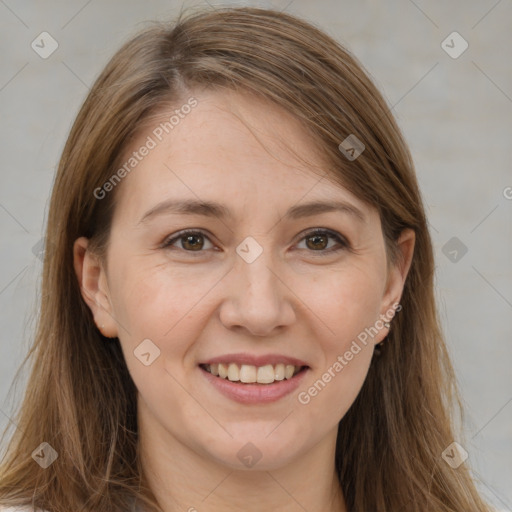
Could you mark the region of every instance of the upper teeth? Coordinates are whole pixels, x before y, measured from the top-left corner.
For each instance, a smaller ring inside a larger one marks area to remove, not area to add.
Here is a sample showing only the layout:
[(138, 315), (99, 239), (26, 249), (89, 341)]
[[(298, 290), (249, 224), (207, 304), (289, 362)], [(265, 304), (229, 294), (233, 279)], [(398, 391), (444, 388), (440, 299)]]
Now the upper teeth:
[(223, 378), (227, 378), (231, 381), (240, 381), (244, 383), (260, 383), (265, 384), (272, 383), (276, 380), (280, 381), (284, 379), (289, 379), (302, 368), (299, 366), (280, 364), (273, 365), (269, 364), (264, 366), (257, 367), (252, 365), (247, 365), (243, 364), (239, 367), (236, 363), (221, 363), (215, 364), (205, 365), (205, 369), (214, 375)]

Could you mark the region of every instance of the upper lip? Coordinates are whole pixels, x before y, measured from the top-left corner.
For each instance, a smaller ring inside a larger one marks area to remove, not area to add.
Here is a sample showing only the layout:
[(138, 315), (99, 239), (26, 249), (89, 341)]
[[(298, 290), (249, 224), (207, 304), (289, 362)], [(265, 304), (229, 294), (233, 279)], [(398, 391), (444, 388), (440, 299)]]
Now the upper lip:
[(234, 353), (215, 357), (202, 362), (201, 364), (235, 363), (242, 365), (253, 365), (258, 367), (268, 365), (275, 365), (280, 363), (289, 365), (300, 366), (308, 366), (306, 362), (295, 358), (280, 354), (266, 354), (257, 356), (246, 353)]

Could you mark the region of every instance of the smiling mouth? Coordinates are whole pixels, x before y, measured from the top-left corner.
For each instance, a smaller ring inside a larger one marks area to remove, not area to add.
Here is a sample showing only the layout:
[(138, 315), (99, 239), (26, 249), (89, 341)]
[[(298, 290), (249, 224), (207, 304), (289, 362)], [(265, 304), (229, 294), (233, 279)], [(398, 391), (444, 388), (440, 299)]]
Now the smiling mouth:
[(241, 384), (271, 384), (277, 381), (289, 380), (310, 367), (306, 366), (298, 366), (282, 364), (271, 365), (271, 364), (257, 367), (252, 365), (239, 365), (235, 363), (221, 363), (217, 364), (199, 364), (200, 368), (209, 373), (221, 379), (224, 379)]

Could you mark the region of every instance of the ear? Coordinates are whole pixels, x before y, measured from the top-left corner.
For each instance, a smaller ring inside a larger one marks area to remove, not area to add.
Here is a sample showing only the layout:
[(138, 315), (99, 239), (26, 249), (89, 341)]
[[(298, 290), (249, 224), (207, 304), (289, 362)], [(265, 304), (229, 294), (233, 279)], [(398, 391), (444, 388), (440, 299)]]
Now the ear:
[(73, 249), (74, 267), (83, 299), (91, 310), (97, 327), (105, 337), (113, 338), (118, 336), (118, 329), (117, 324), (112, 314), (112, 308), (108, 286), (106, 273), (99, 258), (88, 249), (89, 241), (86, 237), (80, 237), (74, 243)]
[[(385, 291), (382, 299), (381, 314), (381, 320), (384, 322), (392, 322), (391, 318), (394, 316), (401, 298), (404, 286), (411, 264), (414, 251), (415, 241), (415, 234), (414, 230), (408, 228), (403, 230), (397, 242), (398, 248), (398, 259), (395, 264), (389, 263), (388, 268), (388, 276)], [(379, 343), (388, 334), (389, 330), (384, 327), (375, 338), (375, 344)]]

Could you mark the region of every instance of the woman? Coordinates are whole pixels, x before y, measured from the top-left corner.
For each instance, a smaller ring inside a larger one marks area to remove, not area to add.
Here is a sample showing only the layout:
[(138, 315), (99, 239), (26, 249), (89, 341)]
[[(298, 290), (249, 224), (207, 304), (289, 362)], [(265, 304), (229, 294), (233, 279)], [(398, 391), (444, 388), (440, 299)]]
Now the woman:
[(63, 153), (52, 194), (47, 235), (40, 319), (33, 351), (33, 370), (14, 434), (0, 472), (0, 504), (56, 511), (215, 511), (272, 509), (282, 511), (488, 511), (472, 480), (449, 415), (458, 396), (435, 305), (433, 288), (434, 254), (410, 154), (384, 100), (356, 60), (336, 42), (306, 22), (277, 11), (249, 8), (228, 8), (182, 16), (174, 26), (154, 26), (131, 40), (115, 55), (96, 82), (77, 117)]

